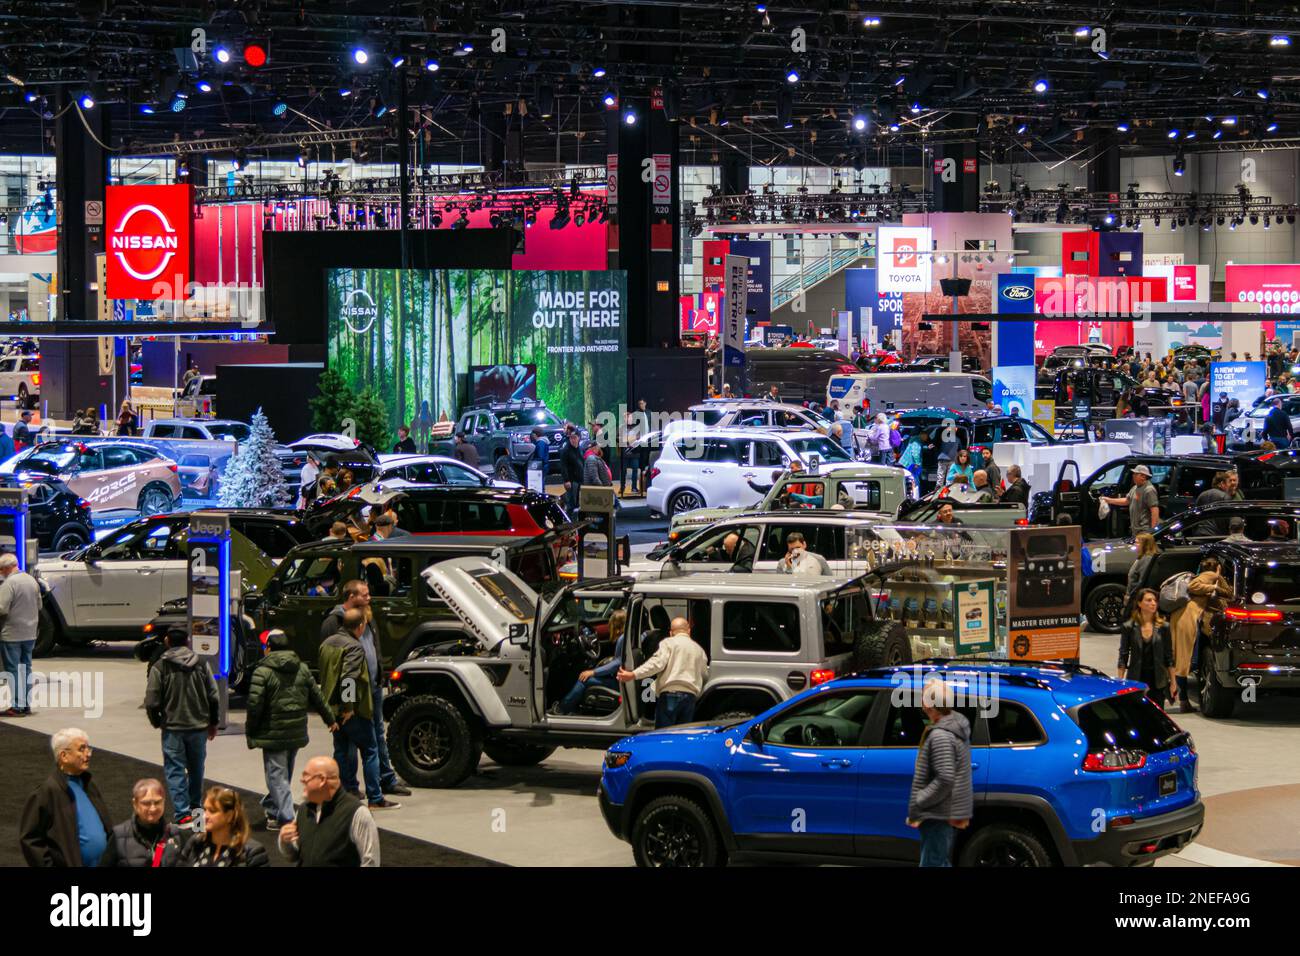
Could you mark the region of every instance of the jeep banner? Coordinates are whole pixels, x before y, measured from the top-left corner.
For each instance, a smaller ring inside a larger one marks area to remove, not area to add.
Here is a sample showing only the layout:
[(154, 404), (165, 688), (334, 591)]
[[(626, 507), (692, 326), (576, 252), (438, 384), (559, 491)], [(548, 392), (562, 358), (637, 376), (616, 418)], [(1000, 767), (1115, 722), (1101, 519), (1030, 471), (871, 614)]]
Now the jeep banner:
[(1010, 533), (1010, 552), (1008, 566), (1009, 620), (1008, 656), (1013, 659), (1044, 660), (1078, 658), (1080, 650), (1081, 562), (1082, 530), (1077, 526), (1055, 526), (1043, 528), (1015, 528)]
[(560, 418), (584, 424), (626, 402), (626, 273), (619, 271), (541, 271), (340, 269), (327, 271), (327, 330), (330, 367), (340, 372), (351, 389), (374, 391), (388, 406), (390, 428), (414, 424), (416, 433), (426, 432), (443, 414), (452, 419), (468, 398), (471, 367), (508, 365), (535, 367), (535, 394)]

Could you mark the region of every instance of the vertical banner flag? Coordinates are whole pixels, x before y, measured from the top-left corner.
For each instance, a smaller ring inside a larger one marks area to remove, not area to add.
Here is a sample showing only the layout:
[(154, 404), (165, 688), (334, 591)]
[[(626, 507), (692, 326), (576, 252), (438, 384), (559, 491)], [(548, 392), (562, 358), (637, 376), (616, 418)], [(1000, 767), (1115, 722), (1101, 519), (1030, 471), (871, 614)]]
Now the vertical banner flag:
[(742, 256), (726, 255), (725, 260), (725, 292), (723, 330), (723, 351), (724, 381), (734, 381), (733, 388), (738, 394), (743, 394), (745, 386), (745, 368), (746, 311), (748, 280), (748, 259)]
[(932, 246), (932, 230), (928, 227), (881, 226), (878, 230), (877, 292), (929, 292), (931, 288)]
[(730, 250), (733, 254), (747, 257), (749, 261), (748, 274), (748, 312), (751, 326), (757, 323), (769, 322), (771, 318), (771, 242), (767, 240), (732, 240), (730, 244)]

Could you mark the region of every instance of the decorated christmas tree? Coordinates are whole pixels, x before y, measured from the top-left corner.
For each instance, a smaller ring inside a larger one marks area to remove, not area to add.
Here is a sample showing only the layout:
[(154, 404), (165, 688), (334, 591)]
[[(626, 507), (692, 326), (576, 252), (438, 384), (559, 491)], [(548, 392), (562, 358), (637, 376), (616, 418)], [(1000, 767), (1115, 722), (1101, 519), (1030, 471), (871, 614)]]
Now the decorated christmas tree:
[(354, 395), (342, 375), (332, 368), (327, 368), (318, 379), (318, 394), (308, 400), (312, 415), (312, 427), (316, 432), (338, 433), (343, 431), (343, 420), (351, 415), (351, 408), (354, 402)]
[(221, 507), (280, 507), (289, 504), (290, 498), (289, 490), (284, 480), (279, 461), (274, 453), (276, 439), (267, 419), (260, 407), (251, 417), (249, 438), (241, 445), (230, 461), (220, 484), (219, 503)]
[(372, 446), (377, 452), (382, 453), (389, 451), (393, 440), (389, 428), (388, 411), (386, 403), (378, 395), (367, 389), (355, 397), (347, 411), (347, 416), (353, 420), (356, 438)]

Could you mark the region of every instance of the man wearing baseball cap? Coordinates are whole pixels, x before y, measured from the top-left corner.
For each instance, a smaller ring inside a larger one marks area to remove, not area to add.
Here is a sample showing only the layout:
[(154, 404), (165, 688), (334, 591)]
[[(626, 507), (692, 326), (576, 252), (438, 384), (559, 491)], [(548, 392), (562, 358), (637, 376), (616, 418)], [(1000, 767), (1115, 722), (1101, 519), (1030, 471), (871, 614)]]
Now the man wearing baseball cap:
[(1150, 533), (1160, 520), (1159, 496), (1156, 488), (1150, 481), (1152, 473), (1146, 465), (1139, 465), (1132, 470), (1133, 486), (1125, 498), (1102, 496), (1102, 500), (1113, 506), (1128, 506), (1130, 519), (1130, 535), (1146, 532)]

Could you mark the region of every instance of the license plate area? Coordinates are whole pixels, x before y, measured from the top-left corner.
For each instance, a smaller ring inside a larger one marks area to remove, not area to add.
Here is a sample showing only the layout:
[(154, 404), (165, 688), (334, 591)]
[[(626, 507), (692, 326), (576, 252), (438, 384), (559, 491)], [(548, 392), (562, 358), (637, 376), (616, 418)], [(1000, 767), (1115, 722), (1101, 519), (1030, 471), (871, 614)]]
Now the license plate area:
[(1158, 791), (1160, 796), (1166, 796), (1175, 793), (1177, 789), (1177, 777), (1175, 772), (1172, 771), (1161, 774), (1158, 780), (1159, 789)]

